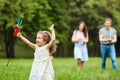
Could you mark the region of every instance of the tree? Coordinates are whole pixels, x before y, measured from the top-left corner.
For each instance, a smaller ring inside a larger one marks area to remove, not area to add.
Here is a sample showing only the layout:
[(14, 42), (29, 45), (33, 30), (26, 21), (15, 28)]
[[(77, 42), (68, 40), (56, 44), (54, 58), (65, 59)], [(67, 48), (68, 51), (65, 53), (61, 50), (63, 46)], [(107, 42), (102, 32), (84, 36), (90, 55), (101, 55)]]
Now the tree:
[[(88, 42), (89, 54), (91, 56), (99, 56), (99, 47), (98, 32), (99, 28), (103, 26), (104, 19), (107, 17), (108, 17), (112, 18), (113, 22), (113, 27), (114, 25), (118, 32), (118, 38), (120, 35), (119, 36), (120, 30), (120, 17), (120, 7), (119, 9), (120, 2), (117, 0), (99, 0), (101, 1), (93, 0), (28, 0), (30, 1), (26, 0), (10, 0), (8, 1), (4, 0), (0, 0), (0, 40), (3, 41), (4, 41), (6, 54), (6, 57), (10, 57), (12, 55), (13, 58), (14, 56), (14, 46), (16, 38), (13, 37), (13, 26), (19, 17), (20, 18), (23, 20), (23, 26), (22, 33), (26, 36), (31, 36), (30, 39), (30, 40), (35, 39), (36, 33), (39, 30), (44, 30), (48, 29), (49, 26), (54, 23), (55, 25), (56, 37), (59, 42), (56, 56), (73, 56), (73, 44), (71, 41), (71, 37), (73, 32), (79, 24), (80, 21), (82, 20), (86, 22), (89, 33), (89, 35), (90, 41)], [(3, 44), (2, 41), (1, 44)], [(119, 47), (116, 48), (119, 49)]]
[[(118, 0), (108, 0), (110, 1), (106, 0), (102, 1), (88, 0), (67, 0), (68, 4), (67, 2), (68, 6), (69, 4), (68, 9), (70, 13), (70, 16), (73, 18), (70, 23), (70, 25), (76, 26), (74, 25), (78, 26), (79, 22), (80, 21), (82, 20), (86, 22), (89, 33), (89, 36), (90, 40), (88, 44), (89, 52), (90, 54), (88, 55), (93, 56), (99, 56), (99, 48), (98, 33), (99, 28), (103, 26), (105, 18), (108, 17), (112, 18), (112, 19), (115, 24), (113, 25), (117, 27), (115, 27), (118, 31), (119, 33), (119, 29), (117, 28), (120, 28), (119, 26), (119, 22), (120, 20), (118, 18), (120, 15), (118, 13), (120, 12), (119, 8), (120, 9), (118, 5), (120, 4)], [(73, 33), (71, 32), (76, 28), (72, 28), (71, 27), (70, 32), (69, 34)]]
[(55, 25), (56, 35), (58, 41), (59, 39), (59, 42), (57, 50), (57, 54), (54, 56), (58, 56), (56, 57), (61, 56), (63, 57), (69, 55), (67, 54), (68, 48), (67, 44), (68, 38), (67, 39), (68, 35), (67, 35), (70, 28), (68, 24), (70, 20), (69, 14), (66, 7), (67, 5), (66, 6), (66, 1), (64, 0), (50, 0), (48, 1), (50, 6), (51, 6), (51, 10), (49, 10), (49, 16), (51, 16), (52, 20), (52, 21)]
[[(17, 2), (13, 0), (5, 1), (7, 0), (0, 0), (1, 5), (0, 6), (0, 17), (1, 15), (0, 20), (0, 24), (1, 28), (0, 28), (2, 35), (3, 33), (4, 38), (4, 42), (5, 46), (6, 56), (7, 58), (10, 57), (14, 58), (14, 48), (15, 38), (13, 36), (13, 26), (17, 20), (18, 18), (22, 18), (27, 17), (27, 20), (30, 20), (32, 16), (31, 15), (33, 11), (32, 10), (32, 2), (28, 2), (27, 0), (21, 1), (23, 0), (17, 0)], [(27, 5), (24, 5), (25, 4)]]

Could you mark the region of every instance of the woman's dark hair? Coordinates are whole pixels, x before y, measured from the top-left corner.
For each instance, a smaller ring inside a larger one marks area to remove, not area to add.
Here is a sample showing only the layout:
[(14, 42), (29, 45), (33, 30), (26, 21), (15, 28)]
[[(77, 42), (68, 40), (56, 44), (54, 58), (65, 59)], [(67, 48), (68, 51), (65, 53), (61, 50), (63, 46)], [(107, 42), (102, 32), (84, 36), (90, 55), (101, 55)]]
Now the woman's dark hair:
[(88, 33), (85, 22), (83, 21), (82, 20), (79, 24), (79, 26), (77, 28), (78, 31), (79, 29), (80, 24), (84, 24), (84, 26), (83, 33), (85, 37), (87, 37), (87, 33)]

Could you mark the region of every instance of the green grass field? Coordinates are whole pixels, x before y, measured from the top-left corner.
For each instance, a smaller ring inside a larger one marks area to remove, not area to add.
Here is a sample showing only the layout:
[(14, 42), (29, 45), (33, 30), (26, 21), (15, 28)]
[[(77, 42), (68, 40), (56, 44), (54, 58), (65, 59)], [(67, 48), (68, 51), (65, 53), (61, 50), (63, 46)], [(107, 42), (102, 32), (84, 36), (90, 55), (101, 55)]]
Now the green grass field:
[[(52, 60), (55, 73), (55, 80), (120, 80), (120, 70), (114, 71), (111, 66), (111, 62), (109, 58), (107, 60), (107, 69), (105, 70), (101, 70), (101, 59), (99, 58), (90, 58), (88, 62), (85, 62), (85, 66), (83, 70), (77, 70), (76, 68), (76, 64), (74, 59), (72, 58), (55, 58)], [(28, 80), (31, 67), (33, 59), (12, 59), (7, 67), (6, 66), (8, 60), (6, 59), (0, 59), (0, 80)], [(120, 58), (117, 58), (118, 68), (120, 65)]]

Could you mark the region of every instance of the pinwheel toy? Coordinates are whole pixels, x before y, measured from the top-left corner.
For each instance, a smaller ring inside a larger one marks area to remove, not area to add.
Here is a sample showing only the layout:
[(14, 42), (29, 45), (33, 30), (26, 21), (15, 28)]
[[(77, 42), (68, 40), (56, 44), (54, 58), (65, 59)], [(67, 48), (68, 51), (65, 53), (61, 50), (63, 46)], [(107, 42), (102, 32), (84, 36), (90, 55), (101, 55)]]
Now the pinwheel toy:
[(17, 20), (17, 25), (14, 26), (14, 32), (13, 36), (16, 37), (17, 33), (20, 32), (21, 28), (22, 28), (21, 23), (22, 25), (22, 20), (20, 19)]

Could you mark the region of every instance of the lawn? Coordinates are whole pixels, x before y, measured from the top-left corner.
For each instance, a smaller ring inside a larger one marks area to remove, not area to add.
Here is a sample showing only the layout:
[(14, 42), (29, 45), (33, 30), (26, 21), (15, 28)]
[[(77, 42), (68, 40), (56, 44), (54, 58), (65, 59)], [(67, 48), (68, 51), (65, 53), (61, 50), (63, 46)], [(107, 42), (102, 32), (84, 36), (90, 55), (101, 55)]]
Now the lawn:
[[(85, 66), (83, 70), (77, 70), (76, 68), (76, 64), (74, 59), (72, 58), (55, 58), (52, 60), (55, 73), (55, 80), (120, 80), (120, 70), (114, 71), (111, 66), (111, 62), (109, 58), (107, 60), (107, 69), (105, 70), (101, 70), (101, 59), (99, 58), (90, 58), (88, 62), (85, 62)], [(8, 66), (6, 66), (8, 60), (6, 59), (0, 59), (0, 80), (28, 80), (31, 67), (33, 59), (14, 59), (10, 60), (10, 62)], [(120, 65), (120, 58), (117, 58), (117, 61), (119, 67)]]

